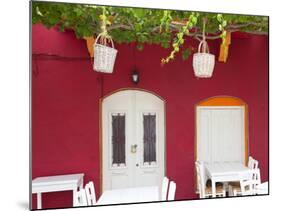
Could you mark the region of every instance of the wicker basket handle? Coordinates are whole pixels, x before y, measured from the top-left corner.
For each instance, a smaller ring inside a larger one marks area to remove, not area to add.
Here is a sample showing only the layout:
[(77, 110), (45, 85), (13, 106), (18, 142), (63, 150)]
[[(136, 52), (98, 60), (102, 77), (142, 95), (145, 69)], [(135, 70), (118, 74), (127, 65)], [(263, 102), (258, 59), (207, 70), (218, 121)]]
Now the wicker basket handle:
[(102, 37), (105, 41), (105, 44), (103, 42), (103, 45), (107, 45), (106, 44), (106, 40), (109, 40), (111, 43), (112, 48), (114, 48), (114, 44), (112, 38), (111, 37), (107, 38), (103, 38), (102, 35), (103, 34), (99, 34), (96, 39), (95, 42), (95, 44), (97, 44), (99, 39), (101, 38), (102, 40)]
[(207, 42), (204, 40), (202, 40), (199, 45), (198, 49), (198, 53), (201, 53), (201, 48), (203, 44), (203, 53), (209, 53), (209, 48)]

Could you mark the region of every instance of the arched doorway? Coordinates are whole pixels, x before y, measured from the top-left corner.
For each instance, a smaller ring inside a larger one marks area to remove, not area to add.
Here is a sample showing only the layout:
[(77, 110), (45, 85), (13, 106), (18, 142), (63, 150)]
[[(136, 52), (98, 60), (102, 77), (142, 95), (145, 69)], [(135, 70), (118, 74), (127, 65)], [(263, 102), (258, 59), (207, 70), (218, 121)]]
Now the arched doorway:
[(163, 100), (157, 96), (149, 92), (142, 90), (120, 90), (103, 98), (101, 103), (102, 109), (101, 116), (102, 136), (101, 140), (102, 150), (102, 191), (119, 188), (124, 188), (142, 186), (161, 185), (165, 170), (165, 104)]

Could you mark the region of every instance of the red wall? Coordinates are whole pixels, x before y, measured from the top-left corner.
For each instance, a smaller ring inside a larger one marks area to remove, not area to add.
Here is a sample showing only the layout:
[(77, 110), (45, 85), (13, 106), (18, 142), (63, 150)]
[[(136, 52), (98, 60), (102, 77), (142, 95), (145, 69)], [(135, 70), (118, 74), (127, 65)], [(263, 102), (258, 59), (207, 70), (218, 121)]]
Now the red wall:
[[(168, 55), (169, 51), (153, 45), (146, 45), (143, 51), (136, 51), (137, 66), (140, 73), (140, 83), (136, 86), (130, 81), (130, 73), (134, 62), (132, 45), (118, 45), (118, 54), (113, 75), (102, 75), (93, 71), (89, 60), (61, 60), (33, 58), (32, 63), (33, 72), (32, 77), (32, 178), (49, 175), (85, 172), (85, 181), (94, 180), (98, 196), (100, 191), (99, 116), (99, 101), (100, 97), (120, 88), (137, 87), (155, 92), (166, 100), (166, 136), (167, 176), (177, 183), (176, 199), (190, 199), (198, 197), (194, 193), (194, 105), (203, 99), (219, 95), (228, 95), (240, 98), (248, 104), (249, 110), (249, 145), (250, 154), (260, 161), (261, 175), (263, 181), (268, 180), (268, 38), (264, 36), (241, 36), (233, 35), (229, 58), (226, 64), (217, 62), (212, 79), (198, 79), (194, 77), (191, 58), (184, 62), (180, 57), (161, 68), (160, 59)], [(33, 25), (32, 30), (32, 54), (54, 54), (71, 57), (88, 57), (85, 41), (76, 39), (72, 32), (60, 33), (54, 29), (48, 30), (40, 25)], [(72, 196), (71, 192), (43, 194), (43, 208), (71, 206)], [(217, 57), (219, 49), (219, 41), (212, 41), (211, 50)], [(187, 40), (187, 45), (197, 46), (197, 41)], [(35, 208), (37, 198), (33, 195), (33, 207)]]

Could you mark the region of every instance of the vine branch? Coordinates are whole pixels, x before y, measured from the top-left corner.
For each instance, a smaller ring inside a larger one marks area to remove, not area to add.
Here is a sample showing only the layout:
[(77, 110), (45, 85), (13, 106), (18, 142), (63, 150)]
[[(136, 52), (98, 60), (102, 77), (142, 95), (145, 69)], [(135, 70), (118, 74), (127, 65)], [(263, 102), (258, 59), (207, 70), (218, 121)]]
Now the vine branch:
[[(242, 31), (241, 29), (252, 24), (253, 23), (249, 23), (247, 24), (233, 25), (229, 25), (226, 28), (227, 31), (232, 32)], [(116, 29), (134, 30), (131, 26), (126, 25), (122, 24), (115, 24), (117, 25), (112, 25), (108, 27), (108, 31)], [(198, 40), (198, 38), (202, 38), (202, 33), (203, 32), (197, 30), (199, 29), (198, 27), (194, 27), (193, 29), (198, 31), (195, 33), (190, 32), (189, 34), (185, 34), (186, 36), (193, 37)], [(258, 31), (243, 30), (243, 32), (250, 33), (248, 34), (263, 35), (268, 35), (268, 32)], [(219, 34), (216, 34), (212, 35), (206, 35), (205, 38), (209, 40), (221, 39), (219, 38), (221, 38)], [(181, 29), (177, 26), (179, 25), (170, 24), (170, 27), (171, 31), (175, 32), (179, 32), (180, 30)], [(160, 26), (157, 26), (153, 28), (152, 27), (151, 32), (156, 33), (154, 32), (159, 32), (160, 28)]]

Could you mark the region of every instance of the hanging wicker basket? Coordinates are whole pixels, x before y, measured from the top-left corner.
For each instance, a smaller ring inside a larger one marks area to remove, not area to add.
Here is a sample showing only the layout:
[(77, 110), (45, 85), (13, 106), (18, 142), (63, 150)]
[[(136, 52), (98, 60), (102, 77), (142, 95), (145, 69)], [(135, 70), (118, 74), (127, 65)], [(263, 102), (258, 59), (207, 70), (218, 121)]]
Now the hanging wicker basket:
[[(114, 47), (114, 44), (112, 39), (110, 38), (105, 38), (100, 35), (102, 34), (99, 34), (96, 39), (95, 41), (94, 48), (94, 62), (93, 69), (98, 72), (108, 73), (112, 73), (113, 71), (115, 61), (117, 53), (117, 51)], [(111, 47), (107, 46), (107, 43), (111, 43)]]
[[(195, 76), (199, 78), (208, 78), (212, 77), (213, 72), (215, 63), (215, 57), (214, 55), (209, 53), (209, 50), (207, 42), (204, 40), (202, 40), (199, 45), (198, 49), (198, 53), (195, 53), (193, 56), (193, 67)], [(201, 52), (201, 48), (203, 47), (203, 49)]]

